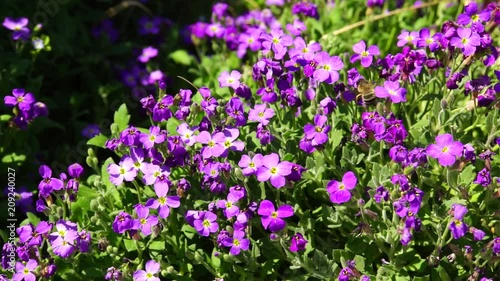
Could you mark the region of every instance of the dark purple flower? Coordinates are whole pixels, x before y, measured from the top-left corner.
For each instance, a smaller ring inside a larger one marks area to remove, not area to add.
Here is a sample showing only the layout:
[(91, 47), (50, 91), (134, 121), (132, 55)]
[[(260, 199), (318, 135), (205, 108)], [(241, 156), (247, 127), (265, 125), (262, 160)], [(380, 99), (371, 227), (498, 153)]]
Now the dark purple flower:
[(76, 245), (78, 248), (80, 252), (85, 253), (90, 251), (91, 239), (91, 233), (86, 230), (83, 230), (79, 232), (76, 240)]
[(160, 31), (160, 27), (162, 23), (162, 19), (159, 17), (155, 17), (151, 18), (146, 16), (144, 16), (140, 18), (138, 22), (140, 27), (139, 28), (139, 34), (143, 35), (152, 34), (158, 34)]
[(134, 224), (132, 218), (128, 213), (124, 212), (120, 212), (115, 218), (113, 223), (112, 225), (113, 231), (119, 234), (123, 234), (126, 231), (132, 229), (132, 228)]
[(153, 109), (153, 118), (152, 116), (153, 121), (158, 122), (166, 121), (172, 117), (173, 116), (172, 112), (170, 108), (173, 104), (174, 100), (172, 96), (164, 96), (161, 101), (156, 104)]
[(450, 134), (441, 134), (436, 137), (436, 144), (429, 145), (426, 149), (427, 154), (431, 157), (438, 159), (440, 165), (445, 166), (452, 166), (455, 162), (457, 157), (462, 155), (463, 148), (463, 144), (458, 141), (453, 141), (453, 136)]
[(283, 229), (287, 225), (283, 218), (287, 218), (293, 216), (294, 214), (293, 208), (289, 205), (282, 205), (276, 210), (272, 202), (268, 200), (263, 200), (260, 204), (259, 208), (257, 212), (261, 217), (261, 221), (264, 229), (268, 229), (273, 232), (277, 232)]
[(328, 134), (331, 130), (331, 126), (325, 124), (328, 119), (326, 116), (317, 114), (314, 118), (314, 125), (306, 124), (304, 128), (305, 136), (306, 138), (311, 140), (312, 142), (311, 144), (314, 146), (322, 145), (328, 141)]
[(327, 190), (330, 195), (330, 199), (333, 203), (340, 204), (347, 202), (351, 199), (351, 194), (349, 190), (354, 189), (357, 183), (357, 179), (355, 175), (352, 171), (347, 171), (344, 175), (341, 183), (335, 180), (331, 180), (327, 185)]
[(244, 115), (244, 108), (243, 104), (240, 99), (241, 98), (235, 97), (230, 99), (230, 100), (226, 105), (226, 111), (229, 115), (230, 116), (236, 120), (235, 126), (244, 126), (246, 123), (246, 119)]
[(301, 233), (296, 233), (291, 239), (291, 244), (289, 248), (291, 252), (296, 252), (305, 250), (305, 248), (308, 242), (303, 236)]
[(450, 222), (449, 228), (451, 231), (454, 238), (454, 239), (458, 239), (463, 236), (464, 236), (468, 229), (468, 226), (463, 222), (463, 218), (468, 211), (466, 207), (462, 205), (458, 204), (453, 204), (452, 207), (451, 211), (453, 212), (453, 216), (454, 218), (451, 223)]
[(52, 178), (52, 171), (48, 166), (44, 165), (42, 165), (39, 169), (39, 173), (42, 178), (43, 178), (38, 187), (40, 192), (40, 195), (45, 196), (43, 197), (50, 195), (51, 192), (55, 190), (55, 191), (59, 190), (63, 188), (64, 184), (61, 180), (56, 178)]
[(481, 171), (479, 171), (474, 182), (475, 184), (479, 184), (483, 186), (483, 187), (487, 187), (491, 184), (492, 180), (492, 178), (490, 172), (487, 168), (483, 168)]

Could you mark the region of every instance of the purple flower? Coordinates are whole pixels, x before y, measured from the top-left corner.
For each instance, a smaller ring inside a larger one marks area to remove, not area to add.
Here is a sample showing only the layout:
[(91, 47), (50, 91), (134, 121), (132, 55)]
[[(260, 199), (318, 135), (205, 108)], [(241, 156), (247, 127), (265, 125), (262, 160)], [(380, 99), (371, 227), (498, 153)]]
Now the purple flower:
[(99, 125), (95, 124), (88, 124), (81, 132), (83, 136), (90, 139), (91, 138), (100, 134), (101, 133), (100, 130)]
[(152, 231), (151, 228), (156, 225), (158, 224), (158, 220), (157, 216), (149, 215), (149, 208), (146, 207), (141, 205), (137, 205), (135, 209), (136, 215), (137, 213), (137, 218), (134, 222), (133, 229), (137, 230), (140, 229), (142, 233), (146, 236), (150, 235)]
[(280, 162), (278, 154), (272, 152), (272, 154), (264, 156), (262, 160), (262, 166), (256, 171), (257, 178), (261, 183), (270, 179), (272, 185), (276, 188), (280, 188), (284, 186), (286, 182), (285, 176), (290, 175), (293, 164), (287, 161)]
[(229, 75), (229, 72), (227, 71), (222, 72), (218, 79), (220, 88), (226, 87), (230, 87), (234, 89), (235, 90), (240, 86), (240, 82), (239, 80), (241, 77), (241, 73), (235, 70), (233, 70)]
[(19, 242), (23, 243), (27, 243), (28, 247), (35, 246), (41, 246), (43, 240), (43, 236), (52, 230), (52, 224), (45, 221), (40, 221), (34, 230), (31, 224), (19, 227), (17, 230), (19, 237)]
[(215, 133), (212, 137), (208, 131), (202, 131), (196, 138), (197, 142), (208, 145), (203, 147), (201, 151), (202, 156), (206, 159), (212, 157), (218, 157), (222, 155), (225, 151), (223, 144), (225, 141), (224, 133), (221, 132)]
[(486, 167), (479, 171), (473, 183), (482, 185), (483, 187), (487, 187), (491, 184), (492, 180), (491, 175), (489, 170)]
[(410, 229), (408, 228), (404, 228), (401, 232), (401, 238), (400, 240), (401, 244), (405, 246), (408, 245), (412, 238), (412, 234)]
[(430, 32), (428, 28), (424, 28), (420, 30), (419, 35), (419, 39), (417, 42), (417, 47), (421, 48), (425, 48), (427, 46), (431, 52), (433, 52), (439, 49), (440, 45), (439, 44), (439, 40), (442, 35), (443, 34), (437, 33), (433, 36), (430, 36)]
[(366, 68), (370, 66), (371, 65), (373, 60), (373, 56), (377, 56), (380, 55), (380, 51), (376, 45), (369, 46), (367, 50), (365, 41), (361, 40), (361, 41), (353, 45), (353, 50), (356, 54), (352, 55), (349, 62), (353, 63), (359, 60), (361, 60), (361, 65)]
[(217, 203), (217, 207), (224, 210), (224, 214), (228, 219), (238, 214), (239, 212), (239, 207), (235, 205), (239, 200), (240, 199), (237, 195), (233, 193), (229, 193), (227, 197), (227, 200), (218, 200)]
[(217, 215), (209, 211), (204, 211), (199, 213), (197, 217), (195, 215), (193, 222), (194, 227), (198, 232), (200, 235), (204, 236), (208, 236), (211, 234), (209, 233), (214, 233), (218, 231), (219, 226), (217, 222)]
[(244, 108), (243, 104), (240, 99), (241, 98), (235, 97), (230, 99), (230, 100), (226, 105), (226, 112), (228, 113), (230, 117), (234, 118), (236, 120), (235, 125), (238, 126), (244, 126), (246, 123), (246, 119), (244, 115)]
[(4, 20), (2, 25), (6, 28), (13, 31), (12, 36), (13, 40), (28, 40), (30, 35), (30, 31), (27, 27), (28, 23), (29, 22), (27, 18), (19, 18), (15, 19), (15, 18), (6, 17)]
[(277, 232), (283, 229), (287, 225), (283, 218), (287, 218), (293, 216), (294, 214), (293, 208), (289, 205), (282, 205), (276, 210), (273, 203), (268, 200), (263, 200), (260, 204), (259, 208), (257, 212), (261, 217), (261, 221), (264, 229), (268, 229), (273, 232)]
[(258, 169), (263, 165), (263, 156), (260, 154), (255, 154), (252, 159), (251, 157), (247, 155), (243, 155), (240, 160), (238, 164), (242, 169), (243, 175), (248, 176), (255, 174)]
[(291, 244), (289, 248), (291, 252), (296, 252), (305, 250), (305, 248), (308, 242), (303, 236), (301, 233), (296, 233), (291, 239)]
[(161, 279), (156, 276), (160, 271), (160, 263), (157, 262), (153, 260), (149, 260), (145, 265), (145, 270), (138, 270), (133, 273), (133, 280), (136, 281), (161, 281), (159, 280)]
[(145, 149), (149, 149), (153, 147), (155, 144), (159, 144), (165, 141), (166, 135), (161, 132), (160, 127), (156, 126), (151, 126), (149, 129), (150, 133), (149, 134), (145, 133), (142, 133), (139, 139)]
[(341, 182), (334, 180), (330, 181), (327, 185), (327, 190), (330, 195), (330, 199), (333, 203), (340, 204), (347, 202), (351, 199), (351, 193), (348, 191), (351, 190), (355, 187), (357, 183), (357, 179), (355, 175), (352, 171), (347, 171), (344, 175)]
[(138, 59), (140, 62), (145, 63), (149, 61), (152, 58), (156, 57), (158, 54), (158, 49), (157, 49), (153, 47), (149, 46), (143, 49), (142, 48), (142, 52)]
[(124, 212), (120, 212), (115, 218), (113, 223), (112, 225), (113, 231), (119, 234), (123, 234), (124, 232), (133, 228), (134, 223), (131, 216), (128, 213)]
[(376, 87), (374, 91), (376, 96), (380, 98), (387, 98), (389, 97), (393, 103), (397, 103), (406, 102), (406, 89), (405, 89), (401, 87), (400, 86), (398, 81), (385, 81), (384, 83), (384, 87), (378, 86)]
[(122, 184), (123, 181), (133, 181), (137, 175), (137, 170), (135, 169), (134, 162), (131, 158), (126, 156), (120, 161), (119, 165), (113, 163), (108, 166), (107, 170), (110, 175), (110, 180), (113, 184), (118, 185)]
[(153, 121), (158, 122), (166, 121), (172, 117), (173, 115), (170, 106), (172, 106), (174, 101), (172, 96), (164, 96), (161, 101), (156, 104), (153, 109), (153, 118), (152, 116)]
[(60, 181), (62, 180), (56, 178), (52, 178), (52, 170), (46, 165), (42, 165), (39, 169), (39, 173), (42, 178), (43, 178), (38, 187), (41, 195), (45, 197), (49, 195), (52, 191), (57, 190), (55, 191), (62, 189), (64, 185), (63, 181)]
[(79, 232), (76, 240), (76, 245), (79, 249), (80, 252), (85, 253), (90, 251), (91, 237), (91, 233), (86, 230), (83, 230)]
[(291, 23), (286, 24), (286, 29), (294, 36), (300, 36), (302, 32), (306, 30), (306, 25), (301, 21), (297, 19), (296, 18), (292, 24), (289, 24)]
[(451, 211), (452, 209), (454, 219), (452, 221), (449, 226), (449, 228), (451, 231), (454, 238), (454, 239), (458, 239), (463, 236), (464, 236), (468, 229), (468, 227), (462, 219), (468, 211), (466, 207), (462, 205), (458, 204), (453, 204), (452, 207)]
[(155, 186), (155, 192), (158, 198), (158, 199), (151, 198), (145, 205), (146, 207), (154, 209), (158, 209), (159, 211), (158, 213), (160, 217), (164, 219), (168, 217), (170, 212), (170, 207), (174, 208), (178, 208), (180, 205), (180, 198), (177, 196), (167, 196), (169, 189), (162, 186)]
[(26, 93), (24, 89), (18, 88), (16, 88), (12, 90), (12, 96), (5, 96), (4, 98), (4, 102), (6, 106), (11, 107), (15, 107), (16, 105), (23, 111), (28, 111), (31, 109), (32, 105), (35, 101), (35, 99), (32, 93)]
[(302, 37), (298, 37), (294, 39), (294, 46), (295, 48), (290, 49), (289, 54), (291, 58), (299, 59), (308, 61), (312, 61), (314, 59), (316, 52), (322, 51), (321, 50), (321, 46), (320, 44), (316, 42), (312, 42), (308, 44), (306, 44), (306, 43)]
[(241, 250), (247, 251), (249, 249), (250, 241), (250, 240), (245, 238), (245, 232), (240, 230), (235, 230), (232, 238), (230, 237), (226, 237), (222, 242), (222, 244), (226, 247), (231, 247), (230, 251), (231, 255), (235, 255), (235, 256), (239, 254)]
[(402, 47), (409, 43), (413, 44), (411, 45), (416, 45), (418, 41), (419, 36), (418, 32), (414, 31), (410, 32), (407, 31), (403, 31), (398, 37), (399, 41), (397, 42), (397, 46), (400, 47)]
[(479, 241), (483, 240), (483, 239), (486, 234), (485, 232), (481, 230), (474, 227), (471, 227), (470, 230), (471, 233), (473, 234), (474, 240)]
[(196, 140), (194, 135), (194, 131), (190, 129), (188, 124), (187, 123), (183, 123), (177, 127), (177, 132), (180, 136), (182, 140), (186, 145), (191, 146), (195, 144)]
[(338, 277), (338, 281), (349, 281), (352, 276), (353, 278), (354, 274), (351, 268), (347, 267), (346, 268), (342, 268), (340, 272)]
[(330, 57), (328, 53), (323, 51), (318, 53), (315, 57), (315, 61), (317, 62), (317, 66), (313, 74), (314, 79), (320, 82), (324, 82), (329, 84), (333, 84), (339, 79), (339, 75), (338, 71), (342, 69), (344, 65), (342, 61), (338, 56), (334, 56)]
[(140, 27), (139, 28), (139, 34), (143, 35), (150, 34), (158, 34), (160, 31), (160, 26), (162, 22), (162, 20), (160, 17), (156, 17), (150, 18), (146, 16), (144, 16), (140, 18), (138, 22)]
[(306, 124), (304, 128), (305, 136), (308, 139), (312, 141), (311, 145), (315, 146), (322, 145), (328, 141), (328, 134), (331, 130), (331, 126), (325, 125), (328, 119), (326, 116), (317, 114), (314, 118), (314, 125)]
[(116, 281), (123, 280), (123, 276), (122, 272), (114, 267), (109, 267), (105, 276), (105, 280), (111, 280)]
[(268, 125), (270, 119), (275, 116), (275, 112), (272, 108), (268, 108), (266, 104), (256, 104), (253, 109), (252, 108), (249, 112), (248, 120), (251, 121), (255, 121), (259, 122), (264, 126)]
[(461, 49), (464, 56), (469, 56), (474, 54), (476, 50), (476, 47), (481, 45), (480, 37), (477, 33), (473, 33), (471, 28), (457, 28), (457, 33), (458, 37), (452, 37), (450, 41), (450, 45)]
[(272, 29), (270, 34), (262, 33), (260, 37), (262, 41), (263, 53), (265, 56), (271, 49), (274, 53), (274, 58), (277, 60), (281, 60), (287, 52), (287, 47), (292, 45), (293, 41), (291, 36), (285, 35), (282, 29)]
[(492, 11), (488, 8), (484, 9), (479, 13), (478, 12), (478, 8), (477, 3), (473, 2), (469, 3), (466, 7), (465, 5), (464, 11), (465, 13), (459, 15), (457, 19), (457, 23), (458, 23), (465, 26), (471, 23), (476, 23), (487, 22), (490, 20), (491, 14)]
[(463, 148), (463, 144), (458, 141), (453, 141), (453, 136), (450, 134), (441, 134), (436, 137), (436, 144), (430, 144), (426, 149), (426, 154), (433, 158), (438, 159), (440, 165), (445, 166), (452, 166), (455, 162), (457, 157), (462, 155)]
[(240, 44), (239, 43), (237, 54), (239, 58), (242, 58), (246, 53), (248, 48), (254, 52), (257, 52), (261, 47), (261, 43), (259, 39), (262, 32), (262, 30), (257, 28), (250, 28), (245, 32), (240, 34), (238, 40)]
[(77, 229), (76, 224), (69, 221), (60, 220), (60, 221), (56, 223), (56, 232), (49, 234), (49, 240), (52, 247), (54, 253), (59, 256), (63, 258), (67, 258), (67, 257), (71, 256), (76, 249), (75, 245), (75, 241), (78, 237)]
[(32, 272), (36, 269), (38, 265), (37, 261), (33, 259), (29, 259), (26, 265), (18, 261), (16, 264), (15, 268), (16, 272), (12, 277), (12, 281), (23, 281), (21, 280), (30, 281), (34, 281), (36, 280), (36, 276)]

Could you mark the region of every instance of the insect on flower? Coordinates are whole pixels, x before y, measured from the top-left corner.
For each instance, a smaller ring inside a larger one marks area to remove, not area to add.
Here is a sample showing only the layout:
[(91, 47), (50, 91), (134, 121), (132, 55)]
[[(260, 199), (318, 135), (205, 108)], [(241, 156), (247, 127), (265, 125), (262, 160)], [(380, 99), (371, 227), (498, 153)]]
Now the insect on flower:
[(376, 102), (376, 97), (374, 92), (375, 84), (368, 81), (364, 79), (360, 79), (357, 84), (357, 87), (355, 91), (357, 95), (356, 96), (356, 103), (363, 106), (374, 105)]

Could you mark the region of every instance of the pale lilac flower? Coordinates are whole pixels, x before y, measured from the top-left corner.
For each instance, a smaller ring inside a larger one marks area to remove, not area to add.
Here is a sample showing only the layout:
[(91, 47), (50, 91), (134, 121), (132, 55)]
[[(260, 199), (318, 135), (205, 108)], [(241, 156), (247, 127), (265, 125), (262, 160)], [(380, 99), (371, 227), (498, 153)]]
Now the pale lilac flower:
[(267, 54), (271, 49), (274, 53), (274, 58), (277, 60), (281, 60), (287, 52), (287, 47), (292, 45), (292, 37), (288, 35), (285, 35), (282, 29), (272, 29), (270, 34), (264, 33), (261, 34), (262, 44), (263, 50), (263, 54)]
[(235, 70), (233, 70), (229, 75), (229, 72), (227, 71), (222, 72), (218, 79), (220, 88), (221, 87), (230, 87), (234, 89), (235, 91), (240, 85), (240, 83), (241, 73)]
[(134, 272), (133, 276), (133, 280), (136, 281), (161, 281), (159, 280), (161, 279), (156, 276), (160, 271), (160, 264), (157, 262), (153, 260), (149, 260), (146, 264), (145, 266), (145, 270), (138, 270)]
[(454, 37), (450, 39), (450, 45), (461, 49), (464, 56), (469, 56), (474, 54), (476, 50), (476, 47), (481, 45), (480, 37), (477, 33), (473, 33), (471, 28), (457, 28), (457, 33), (458, 37)]
[(134, 162), (130, 157), (127, 156), (122, 159), (118, 165), (113, 163), (108, 166), (107, 170), (110, 175), (110, 180), (113, 184), (118, 185), (122, 184), (123, 181), (133, 181), (137, 175), (137, 170), (135, 169)]
[(291, 58), (302, 59), (306, 60), (307, 61), (312, 61), (314, 58), (317, 52), (320, 52), (322, 48), (320, 44), (316, 42), (312, 42), (308, 44), (306, 44), (306, 43), (302, 37), (298, 37), (294, 39), (294, 48), (290, 49), (289, 54)]
[(314, 118), (314, 125), (310, 124), (305, 124), (304, 129), (305, 137), (313, 142), (310, 143), (314, 146), (321, 145), (328, 141), (328, 134), (331, 130), (331, 126), (327, 125), (326, 124), (328, 118), (326, 116), (317, 114)]
[(277, 232), (286, 227), (286, 223), (282, 218), (287, 218), (293, 216), (294, 214), (293, 208), (289, 205), (282, 205), (276, 210), (273, 203), (268, 200), (263, 200), (260, 204), (259, 208), (257, 212), (261, 217), (261, 221), (264, 229), (268, 229), (273, 232)]
[(250, 109), (248, 117), (249, 122), (250, 121), (255, 121), (259, 122), (264, 126), (268, 125), (269, 121), (275, 114), (274, 110), (272, 108), (268, 108), (266, 104), (256, 104), (253, 109)]
[(300, 36), (302, 32), (306, 30), (306, 25), (301, 21), (297, 19), (296, 18), (292, 24), (289, 24), (291, 23), (286, 24), (286, 29), (294, 36)]
[(187, 123), (183, 123), (177, 127), (177, 132), (180, 136), (183, 141), (186, 145), (191, 146), (195, 144), (196, 143), (196, 139), (194, 135), (194, 131), (190, 129), (188, 124)]
[(240, 160), (238, 164), (242, 169), (242, 171), (243, 175), (248, 176), (255, 174), (258, 169), (263, 165), (262, 160), (263, 162), (263, 157), (261, 154), (257, 154), (252, 158), (247, 155), (243, 155)]
[(262, 166), (256, 171), (257, 178), (261, 183), (270, 179), (272, 185), (276, 188), (280, 188), (284, 186), (286, 182), (285, 176), (288, 176), (291, 172), (292, 167), (293, 169), (293, 164), (287, 161), (280, 162), (278, 154), (272, 152), (272, 154), (264, 156), (262, 160)]
[(24, 40), (28, 40), (28, 39), (30, 35), (30, 31), (27, 27), (29, 21), (28, 18), (19, 18), (15, 19), (15, 18), (6, 17), (4, 20), (2, 25), (6, 28), (13, 31), (12, 36), (13, 40), (17, 40), (21, 39)]
[(158, 187), (166, 188), (169, 188), (169, 182), (168, 177), (170, 174), (170, 169), (166, 166), (160, 166), (150, 163), (146, 163), (146, 168), (144, 168), (143, 172), (144, 174), (143, 179), (143, 183), (147, 185), (154, 185), (155, 189), (158, 185)]
[(359, 60), (361, 60), (361, 65), (366, 68), (369, 67), (372, 63), (374, 55), (375, 56), (376, 56), (380, 55), (380, 51), (376, 45), (372, 45), (366, 49), (366, 45), (365, 41), (361, 40), (361, 41), (353, 45), (353, 50), (356, 54), (352, 55), (349, 62), (353, 63)]
[(243, 151), (245, 144), (243, 141), (235, 140), (238, 138), (239, 134), (239, 130), (236, 128), (230, 128), (226, 127), (222, 133), (224, 137), (224, 141), (221, 144), (225, 149), (220, 156), (221, 157), (227, 157), (229, 150)]
[(158, 219), (156, 216), (152, 215), (149, 214), (149, 208), (141, 205), (137, 205), (135, 209), (137, 215), (137, 219), (135, 221), (134, 219), (134, 224), (133, 229), (140, 230), (146, 236), (150, 235), (152, 232), (152, 227), (158, 224)]
[(203, 144), (205, 144), (208, 146), (203, 147), (201, 151), (202, 156), (206, 159), (212, 157), (218, 157), (222, 155), (226, 150), (224, 146), (225, 138), (224, 133), (219, 132), (211, 136), (209, 132), (203, 131), (196, 137), (196, 141)]
[(159, 144), (165, 141), (166, 137), (166, 136), (163, 132), (162, 134), (160, 127), (156, 126), (152, 126), (149, 128), (150, 134), (142, 133), (139, 139), (145, 149), (149, 149), (153, 147), (155, 144)]
[(418, 41), (419, 37), (419, 36), (418, 32), (414, 31), (408, 32), (410, 31), (403, 31), (398, 37), (399, 41), (397, 42), (397, 46), (400, 47), (402, 47), (410, 43), (413, 45), (416, 45)]
[(393, 103), (397, 103), (406, 102), (406, 89), (402, 88), (399, 83), (398, 81), (385, 81), (383, 86), (384, 87), (380, 86), (375, 87), (374, 91), (376, 96), (380, 98), (390, 98), (392, 102)]
[(229, 193), (227, 197), (227, 200), (218, 200), (217, 203), (217, 207), (224, 210), (224, 214), (228, 219), (238, 214), (240, 210), (238, 206), (234, 204), (239, 201), (240, 198), (237, 195), (233, 193)]
[(15, 268), (16, 272), (12, 277), (12, 281), (35, 281), (36, 279), (36, 275), (32, 272), (38, 267), (38, 263), (37, 261), (33, 259), (29, 259), (25, 266), (21, 261), (17, 261), (16, 264)]

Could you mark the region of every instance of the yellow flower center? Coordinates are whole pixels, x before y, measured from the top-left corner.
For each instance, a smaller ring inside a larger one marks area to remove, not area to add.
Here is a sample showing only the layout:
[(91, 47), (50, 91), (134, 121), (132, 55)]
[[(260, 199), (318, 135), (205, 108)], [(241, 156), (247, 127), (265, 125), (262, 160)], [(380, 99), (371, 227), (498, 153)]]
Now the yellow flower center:
[(233, 241), (233, 245), (236, 246), (240, 246), (240, 241), (238, 239), (234, 239)]
[(28, 268), (24, 268), (23, 271), (24, 275), (26, 275), (30, 273), (29, 269)]
[(339, 190), (344, 190), (345, 189), (345, 185), (343, 184), (342, 184), (339, 186)]
[(443, 153), (448, 151), (449, 149), (446, 145), (442, 150)]
[(256, 165), (252, 162), (250, 162), (249, 165), (250, 168), (254, 168), (255, 166)]
[(466, 45), (468, 41), (468, 39), (466, 38), (462, 38), (461, 42), (462, 40), (462, 44)]
[(272, 42), (275, 44), (277, 44), (281, 41), (277, 38), (273, 38)]
[(316, 132), (321, 132), (322, 130), (322, 128), (318, 126), (316, 126), (315, 129)]
[(231, 208), (232, 207), (232, 203), (228, 201), (227, 201), (225, 205), (227, 209), (228, 208)]
[(119, 173), (123, 175), (123, 174), (127, 173), (126, 172), (124, 168), (120, 168)]
[(166, 202), (167, 201), (165, 197), (160, 197), (158, 200), (158, 202), (161, 204), (159, 205), (164, 205)]
[(259, 117), (264, 117), (264, 112), (261, 112), (259, 113), (258, 114)]
[(278, 213), (275, 211), (276, 212), (272, 212), (271, 217), (273, 218), (277, 218), (278, 217)]
[(277, 173), (277, 168), (274, 167), (270, 169), (270, 173), (274, 175), (275, 174)]
[(209, 227), (211, 224), (212, 223), (208, 220), (206, 218), (203, 222), (203, 226), (205, 227)]
[(361, 56), (365, 57), (370, 55), (369, 54), (367, 51), (363, 51), (361, 54)]
[(148, 221), (144, 218), (141, 218), (140, 221), (141, 225), (145, 225), (147, 222)]
[(213, 141), (209, 141), (208, 143), (208, 147), (212, 147), (211, 148), (215, 146), (215, 142)]

